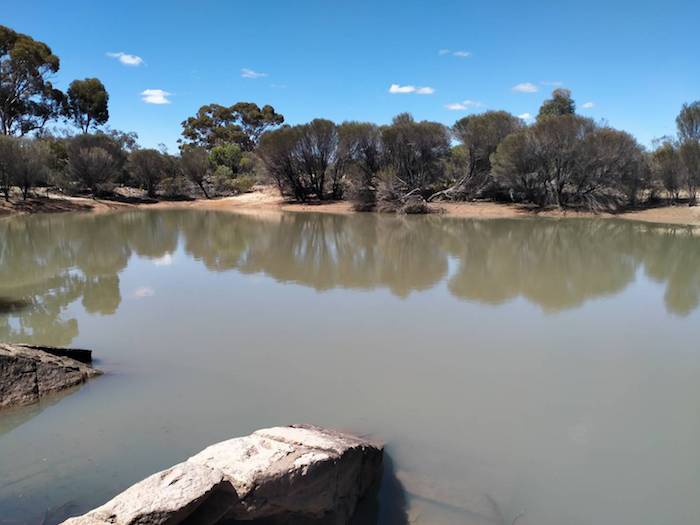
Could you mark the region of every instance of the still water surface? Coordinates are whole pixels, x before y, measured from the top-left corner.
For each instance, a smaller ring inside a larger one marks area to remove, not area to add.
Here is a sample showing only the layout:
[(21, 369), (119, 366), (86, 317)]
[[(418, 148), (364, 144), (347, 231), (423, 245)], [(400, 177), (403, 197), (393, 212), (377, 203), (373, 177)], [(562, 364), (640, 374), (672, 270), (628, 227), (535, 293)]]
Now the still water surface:
[(386, 440), (393, 465), (380, 504), (377, 523), (567, 525), (686, 525), (700, 520), (700, 238), (687, 229), (607, 220), (469, 220), (435, 217), (338, 216), (319, 214), (275, 214), (259, 217), (190, 210), (20, 217), (0, 220), (0, 339), (92, 348), (105, 375), (66, 396), (0, 415), (0, 524), (50, 523), (95, 506), (150, 473), (172, 465), (209, 444), (274, 424), (308, 422), (350, 430)]

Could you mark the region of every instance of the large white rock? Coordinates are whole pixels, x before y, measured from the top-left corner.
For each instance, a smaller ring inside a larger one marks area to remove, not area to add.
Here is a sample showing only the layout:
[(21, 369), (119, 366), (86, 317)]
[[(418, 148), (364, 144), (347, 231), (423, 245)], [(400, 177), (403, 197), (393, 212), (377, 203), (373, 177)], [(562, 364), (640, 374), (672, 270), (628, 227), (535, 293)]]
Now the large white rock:
[(101, 372), (86, 363), (90, 358), (90, 351), (65, 349), (17, 344), (0, 343), (0, 409), (37, 402), (40, 398), (80, 384)]
[(102, 506), (82, 516), (66, 520), (63, 525), (172, 525), (184, 523), (211, 525), (237, 520), (247, 521), (264, 518), (279, 523), (314, 520), (337, 524), (347, 523), (354, 512), (358, 500), (381, 478), (383, 446), (351, 435), (317, 427), (299, 425), (259, 430), (248, 436), (233, 439), (210, 446), (186, 461), (149, 477), (131, 487)]

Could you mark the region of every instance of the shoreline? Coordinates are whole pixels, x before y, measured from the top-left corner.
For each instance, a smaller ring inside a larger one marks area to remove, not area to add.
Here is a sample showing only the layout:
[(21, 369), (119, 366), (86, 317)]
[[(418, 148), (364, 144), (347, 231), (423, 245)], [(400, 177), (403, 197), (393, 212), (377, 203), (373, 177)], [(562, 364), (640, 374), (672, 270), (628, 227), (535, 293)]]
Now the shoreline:
[[(55, 194), (51, 198), (41, 197), (22, 201), (16, 200), (8, 205), (4, 200), (0, 204), (0, 218), (22, 215), (71, 212), (98, 213), (134, 209), (203, 209), (253, 214), (275, 212), (309, 212), (347, 215), (367, 212), (355, 212), (349, 201), (338, 201), (315, 204), (304, 204), (287, 201), (278, 194), (275, 188), (266, 186), (245, 194), (214, 199), (198, 199), (183, 201), (161, 201), (154, 203), (133, 203), (82, 197), (69, 197)], [(431, 208), (443, 217), (478, 219), (529, 218), (539, 217), (560, 218), (607, 218), (666, 224), (700, 227), (700, 206), (672, 205), (613, 213), (599, 213), (570, 210), (536, 210), (523, 205), (488, 201), (468, 202), (443, 202), (430, 204)]]

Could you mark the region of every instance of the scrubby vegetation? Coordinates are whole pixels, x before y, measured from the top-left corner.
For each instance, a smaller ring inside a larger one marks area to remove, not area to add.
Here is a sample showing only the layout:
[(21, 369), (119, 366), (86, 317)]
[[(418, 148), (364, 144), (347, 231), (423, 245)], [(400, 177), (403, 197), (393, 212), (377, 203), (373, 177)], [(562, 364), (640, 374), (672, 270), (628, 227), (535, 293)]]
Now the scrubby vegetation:
[[(276, 185), (282, 195), (299, 202), (349, 199), (358, 211), (426, 213), (430, 202), (488, 199), (515, 202), (530, 206), (615, 211), (661, 202), (696, 204), (700, 173), (700, 101), (684, 105), (677, 118), (677, 136), (659, 139), (651, 152), (646, 150), (629, 134), (578, 115), (570, 91), (557, 88), (542, 105), (535, 122), (531, 125), (505, 111), (490, 111), (461, 118), (450, 128), (438, 122), (417, 121), (408, 113), (397, 115), (388, 126), (358, 121), (338, 123), (318, 118), (308, 123), (289, 126), (273, 106), (242, 102), (229, 106), (208, 103), (183, 122), (179, 154), (171, 155), (164, 149), (140, 149), (136, 135), (107, 128), (109, 95), (100, 79), (73, 80), (65, 95), (48, 81), (61, 64), (47, 45), (0, 25), (0, 191), (6, 200), (30, 197), (40, 187), (54, 187), (68, 193), (115, 198), (118, 186), (141, 188), (144, 199), (175, 199), (229, 195), (249, 191), (257, 182), (266, 180)], [(75, 131), (50, 132), (45, 125), (58, 121), (69, 123)]]

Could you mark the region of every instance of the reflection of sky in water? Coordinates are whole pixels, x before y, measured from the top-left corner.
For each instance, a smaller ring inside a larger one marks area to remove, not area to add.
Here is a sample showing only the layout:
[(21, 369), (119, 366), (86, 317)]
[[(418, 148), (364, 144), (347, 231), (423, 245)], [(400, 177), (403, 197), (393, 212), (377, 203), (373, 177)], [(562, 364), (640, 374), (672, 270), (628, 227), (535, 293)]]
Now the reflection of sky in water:
[[(691, 524), (698, 513), (700, 417), (693, 400), (700, 398), (700, 357), (697, 351), (700, 240), (681, 228), (661, 228), (614, 221), (463, 221), (441, 218), (330, 217), (298, 214), (278, 221), (196, 212), (118, 214), (86, 225), (69, 216), (47, 220), (54, 246), (40, 257), (40, 272), (26, 261), (8, 263), (24, 289), (47, 304), (44, 309), (24, 310), (44, 341), (93, 348), (106, 375), (52, 405), (32, 410), (0, 431), (0, 506), (10, 518), (73, 501), (81, 508), (97, 504), (135, 480), (174, 463), (213, 442), (269, 425), (303, 421), (366, 432), (387, 440), (400, 480), (420, 494), (409, 495), (409, 507), (427, 523), (461, 523), (497, 505), (507, 524), (524, 511), (517, 524)], [(19, 334), (17, 315), (0, 330)], [(95, 246), (96, 232), (106, 242)]]

